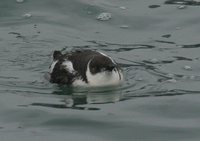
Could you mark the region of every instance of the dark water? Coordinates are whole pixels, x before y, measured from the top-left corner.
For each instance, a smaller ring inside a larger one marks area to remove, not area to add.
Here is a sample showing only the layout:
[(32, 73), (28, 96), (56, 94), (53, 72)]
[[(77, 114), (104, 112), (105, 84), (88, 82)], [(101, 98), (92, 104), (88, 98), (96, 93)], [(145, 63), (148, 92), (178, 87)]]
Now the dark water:
[[(14, 0), (1, 0), (0, 5), (0, 98), (0, 141), (33, 141), (37, 140), (48, 141), (62, 140), (73, 141), (85, 140), (90, 141), (159, 141), (199, 141), (200, 137), (200, 53), (200, 42), (199, 38), (200, 32), (200, 2), (196, 0), (115, 0), (58, 0), (25, 0), (21, 3)], [(99, 50), (113, 57), (122, 66), (125, 76), (125, 83), (119, 87), (97, 88), (70, 88), (54, 85), (47, 82), (44, 77), (51, 62), (51, 56), (54, 49), (67, 51), (76, 48), (83, 48)], [(103, 12), (111, 13), (112, 18), (105, 21), (97, 20), (97, 16)]]

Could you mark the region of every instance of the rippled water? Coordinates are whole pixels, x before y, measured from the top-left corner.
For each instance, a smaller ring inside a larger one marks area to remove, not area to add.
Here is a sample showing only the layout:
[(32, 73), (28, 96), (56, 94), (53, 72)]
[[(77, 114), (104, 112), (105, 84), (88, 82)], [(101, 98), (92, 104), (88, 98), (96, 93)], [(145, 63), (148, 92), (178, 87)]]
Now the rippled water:
[[(137, 0), (131, 1), (109, 0), (105, 1), (95, 0), (41, 0), (21, 0), (1, 0), (0, 7), (0, 101), (0, 141), (25, 140), (46, 140), (50, 141), (61, 140), (76, 141), (80, 140), (97, 141), (107, 140), (160, 141), (197, 141), (200, 137), (200, 94), (200, 61), (199, 22), (200, 2), (193, 0), (153, 0), (145, 1)], [(113, 57), (123, 68), (125, 80), (122, 86), (118, 87), (94, 88), (74, 88), (51, 84), (44, 78), (51, 62), (51, 54), (55, 50), (69, 51), (76, 48), (99, 50)], [(110, 13), (111, 18), (101, 21), (96, 18), (103, 12)]]

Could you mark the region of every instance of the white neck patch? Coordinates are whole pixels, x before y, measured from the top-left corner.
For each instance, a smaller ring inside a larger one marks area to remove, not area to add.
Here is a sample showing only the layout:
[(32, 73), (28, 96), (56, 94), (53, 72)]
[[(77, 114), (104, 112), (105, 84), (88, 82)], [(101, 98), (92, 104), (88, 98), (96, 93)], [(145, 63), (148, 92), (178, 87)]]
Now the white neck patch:
[(69, 61), (67, 60), (63, 62), (62, 65), (65, 66), (66, 70), (70, 72), (70, 73), (74, 73), (75, 69), (74, 71), (73, 65), (71, 61)]

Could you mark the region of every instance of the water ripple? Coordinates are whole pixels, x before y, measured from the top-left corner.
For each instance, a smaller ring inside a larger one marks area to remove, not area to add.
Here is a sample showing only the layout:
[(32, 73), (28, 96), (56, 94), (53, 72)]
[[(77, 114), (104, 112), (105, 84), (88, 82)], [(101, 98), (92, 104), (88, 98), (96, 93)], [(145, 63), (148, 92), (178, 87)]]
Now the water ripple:
[[(165, 86), (175, 83), (178, 84), (187, 78), (191, 77), (190, 75), (173, 73), (171, 74), (162, 70), (162, 66), (166, 64), (173, 64), (178, 61), (192, 61), (193, 59), (182, 56), (172, 56), (166, 60), (167, 59), (150, 59), (142, 59), (134, 61), (125, 57), (121, 57), (120, 54), (127, 52), (132, 52), (136, 50), (134, 49), (151, 51), (152, 49), (156, 49), (157, 47), (152, 45), (146, 44), (119, 44), (103, 42), (95, 41), (89, 41), (91, 44), (81, 46), (67, 46), (61, 49), (61, 51), (68, 51), (74, 49), (90, 49), (99, 50), (105, 51), (112, 56), (113, 54), (118, 60), (119, 64), (123, 69), (125, 76), (125, 81), (122, 86), (118, 87), (94, 88), (74, 88), (70, 87), (53, 85), (49, 83), (42, 80), (32, 81), (28, 82), (24, 81), (1, 81), (0, 85), (5, 88), (0, 91), (5, 91), (16, 94), (18, 93), (23, 94), (30, 93), (28, 94), (47, 95), (54, 95), (61, 98), (60, 104), (48, 103), (42, 103), (34, 102), (31, 106), (39, 106), (59, 108), (69, 108), (83, 110), (85, 109), (83, 105), (80, 109), (78, 105), (93, 104), (98, 104), (113, 103), (125, 100), (136, 97), (159, 96), (169, 96), (192, 93), (198, 93), (199, 91), (194, 91), (185, 89), (172, 89)], [(40, 52), (35, 52), (30, 53), (30, 50), (28, 54), (25, 53), (21, 56), (17, 56), (16, 60), (13, 63), (16, 65), (23, 67), (23, 70), (28, 70), (30, 71), (44, 73), (44, 68), (48, 69), (48, 64), (50, 64), (49, 58), (49, 54)], [(198, 81), (200, 80), (199, 76), (194, 76), (193, 81)], [(154, 42), (161, 43), (167, 43), (171, 44), (171, 42), (163, 42), (157, 40)], [(18, 77), (14, 77), (12, 78), (19, 79)], [(89, 110), (95, 109), (94, 107)], [(44, 62), (40, 61), (43, 60)], [(3, 78), (6, 79), (7, 77)]]
[(176, 4), (181, 5), (179, 4), (184, 5), (198, 6), (200, 5), (200, 2), (196, 0), (169, 0), (165, 1), (165, 4)]

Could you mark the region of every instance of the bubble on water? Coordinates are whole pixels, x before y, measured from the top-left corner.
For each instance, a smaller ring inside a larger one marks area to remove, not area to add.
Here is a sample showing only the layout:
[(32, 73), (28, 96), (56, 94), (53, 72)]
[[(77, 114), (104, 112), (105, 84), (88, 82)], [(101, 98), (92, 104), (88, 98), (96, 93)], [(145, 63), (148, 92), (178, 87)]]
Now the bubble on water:
[(184, 75), (183, 74), (182, 79), (188, 79), (188, 76)]
[(129, 26), (127, 25), (121, 25), (120, 28), (129, 28)]
[(124, 10), (128, 9), (124, 6), (120, 6), (119, 8), (123, 10)]
[(23, 3), (25, 1), (23, 0), (16, 0), (17, 3)]
[(93, 13), (91, 11), (87, 11), (88, 16), (89, 15)]
[(185, 5), (180, 5), (176, 7), (179, 9), (184, 9), (188, 7)]
[(176, 2), (176, 4), (184, 4), (184, 2)]
[(192, 67), (191, 66), (185, 65), (183, 68), (186, 70), (192, 70)]
[(32, 17), (32, 14), (28, 13), (27, 13), (23, 15), (23, 17), (28, 18)]
[(167, 81), (167, 82), (174, 83), (178, 82), (177, 81), (176, 79), (170, 79), (168, 80)]
[(193, 75), (189, 76), (184, 75), (182, 78), (183, 79), (188, 80), (188, 79), (192, 80), (196, 80), (197, 78), (198, 77)]
[(110, 20), (112, 16), (111, 17), (111, 13), (110, 13), (102, 12), (104, 13), (100, 13), (97, 17), (97, 20), (104, 21)]
[(67, 107), (71, 107), (75, 104), (74, 103), (73, 99), (69, 99), (71, 98), (67, 99), (64, 100), (66, 108)]
[(145, 80), (141, 77), (140, 77), (135, 80), (139, 81), (141, 81)]
[(197, 78), (193, 75), (191, 76), (190, 77), (191, 80), (195, 80)]
[(152, 63), (158, 63), (160, 61), (158, 59), (154, 58), (149, 61)]
[(183, 45), (176, 45), (176, 47), (181, 48), (183, 48)]
[(168, 77), (173, 78), (175, 75), (171, 73), (167, 74)]

